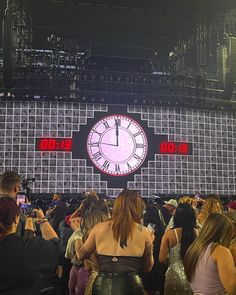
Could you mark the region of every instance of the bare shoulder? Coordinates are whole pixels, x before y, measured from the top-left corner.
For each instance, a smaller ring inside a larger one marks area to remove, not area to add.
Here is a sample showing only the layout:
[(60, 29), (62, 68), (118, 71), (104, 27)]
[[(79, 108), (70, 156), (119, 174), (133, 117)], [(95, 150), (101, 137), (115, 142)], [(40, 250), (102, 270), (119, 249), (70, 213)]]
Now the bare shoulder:
[(95, 230), (99, 230), (106, 229), (112, 226), (112, 222), (109, 220), (107, 221), (105, 221), (97, 224), (93, 227)]
[(219, 245), (217, 245), (215, 249), (213, 251), (211, 255), (213, 259), (213, 260), (217, 260), (217, 259), (225, 257), (226, 255), (230, 255), (231, 256), (230, 250), (227, 248), (223, 246)]
[(229, 249), (221, 245), (217, 245), (213, 252), (220, 253), (225, 253), (229, 252)]
[(167, 230), (164, 234), (162, 238), (163, 241), (168, 243), (168, 245), (172, 247), (172, 246), (176, 245), (176, 237), (173, 229), (168, 229), (170, 230)]
[(136, 223), (136, 228), (139, 232), (143, 232), (148, 230), (148, 228), (140, 224)]
[(142, 225), (137, 223), (135, 225), (135, 236), (141, 238), (142, 236), (142, 240), (144, 237), (144, 239), (148, 239), (151, 233), (150, 229), (145, 226)]
[(167, 237), (171, 237), (175, 235), (174, 230), (173, 229), (169, 229), (163, 234)]

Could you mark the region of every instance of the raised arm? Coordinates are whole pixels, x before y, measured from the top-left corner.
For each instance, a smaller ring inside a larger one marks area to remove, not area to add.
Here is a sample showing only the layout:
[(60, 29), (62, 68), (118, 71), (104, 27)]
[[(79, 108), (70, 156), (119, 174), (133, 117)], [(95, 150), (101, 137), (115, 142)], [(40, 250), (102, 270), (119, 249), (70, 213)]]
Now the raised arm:
[(57, 234), (56, 233), (52, 227), (47, 220), (42, 210), (40, 209), (34, 209), (34, 211), (37, 215), (37, 218), (43, 221), (40, 226), (41, 228), (42, 236), (45, 240), (49, 240), (54, 238), (58, 238)]

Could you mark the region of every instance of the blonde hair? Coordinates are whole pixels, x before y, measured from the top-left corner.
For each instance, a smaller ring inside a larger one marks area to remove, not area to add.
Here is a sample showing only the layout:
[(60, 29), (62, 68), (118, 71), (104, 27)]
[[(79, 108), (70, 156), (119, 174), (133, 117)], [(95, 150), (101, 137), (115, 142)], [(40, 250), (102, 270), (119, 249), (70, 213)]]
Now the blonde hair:
[(179, 197), (178, 204), (183, 204), (183, 203), (192, 205), (193, 200), (192, 199), (192, 198), (188, 196), (184, 196), (180, 198)]
[(223, 206), (220, 201), (221, 200), (211, 197), (207, 199), (206, 199), (198, 215), (197, 219), (202, 225), (209, 216), (211, 214), (215, 212), (222, 213), (222, 214), (224, 213)]
[(211, 243), (211, 254), (217, 246), (221, 245), (225, 247), (229, 247), (231, 241), (233, 230), (232, 222), (225, 215), (218, 213), (212, 213), (207, 219), (204, 224), (198, 236), (189, 248), (186, 253), (184, 260), (184, 267), (187, 278), (191, 283), (192, 276), (193, 276), (199, 259), (202, 254)]
[(227, 212), (225, 215), (231, 220), (234, 225), (236, 225), (236, 216), (235, 212)]

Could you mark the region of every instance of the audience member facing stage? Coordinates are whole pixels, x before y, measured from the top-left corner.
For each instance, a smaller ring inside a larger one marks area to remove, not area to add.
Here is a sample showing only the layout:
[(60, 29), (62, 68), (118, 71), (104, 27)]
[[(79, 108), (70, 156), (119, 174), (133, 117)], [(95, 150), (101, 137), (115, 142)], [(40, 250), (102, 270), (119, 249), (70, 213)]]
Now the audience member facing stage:
[(52, 197), (53, 202), (57, 202), (61, 201), (61, 197), (60, 194), (56, 193), (54, 193)]
[[(18, 192), (20, 191), (21, 185), (20, 181), (20, 177), (16, 172), (12, 171), (5, 171), (0, 177), (0, 199), (4, 197), (6, 197), (13, 198), (16, 202), (16, 197)], [(31, 236), (32, 232), (25, 229), (26, 216), (23, 213), (19, 212), (20, 219), (19, 220), (17, 228), (17, 235), (22, 236), (26, 237), (24, 238), (28, 238)], [(33, 229), (34, 227), (32, 219), (27, 219), (27, 222), (28, 228)]]
[(75, 200), (71, 201), (69, 206), (66, 211), (65, 216), (65, 217), (60, 223), (59, 228), (60, 248), (60, 252), (58, 264), (58, 276), (60, 280), (61, 287), (63, 294), (67, 294), (69, 291), (68, 292), (68, 287), (69, 275), (71, 267), (71, 261), (65, 257), (66, 248), (68, 243), (69, 238), (70, 238), (73, 233), (73, 231), (70, 225), (69, 217), (77, 208), (79, 204), (78, 199), (73, 199)]
[(236, 201), (234, 200), (235, 201), (231, 201), (228, 205), (228, 212), (235, 212), (236, 215)]
[(52, 208), (48, 209), (46, 213), (46, 217), (47, 217), (49, 222), (55, 231), (58, 233), (60, 223), (65, 217), (67, 206), (64, 202), (61, 201), (61, 196), (57, 193), (52, 196)]
[(145, 290), (148, 291), (148, 294), (156, 294), (157, 290), (161, 295), (164, 295), (164, 291), (165, 273), (167, 269), (167, 265), (160, 263), (159, 258), (159, 254), (162, 237), (165, 232), (165, 227), (160, 217), (159, 206), (153, 203), (146, 206), (146, 211), (144, 215), (144, 225), (153, 230), (155, 238), (153, 244), (153, 249), (154, 263), (153, 267), (151, 271), (142, 275), (142, 278)]
[(74, 231), (80, 228), (81, 227), (83, 227), (84, 218), (89, 215), (92, 211), (94, 207), (94, 206), (98, 201), (98, 196), (97, 198), (95, 191), (93, 195), (91, 195), (87, 193), (87, 197), (82, 201), (78, 209), (72, 214), (70, 218), (71, 226)]
[(196, 228), (196, 218), (194, 210), (190, 204), (179, 204), (176, 210), (174, 217), (174, 228), (166, 231), (162, 239), (159, 257), (160, 262), (166, 262), (169, 254), (169, 265), (168, 269), (166, 273), (165, 286), (165, 295), (189, 295), (193, 294), (190, 286), (185, 276), (183, 262), (184, 256), (188, 248), (192, 243), (196, 237), (198, 232)]
[[(84, 260), (84, 264), (79, 267), (77, 265), (73, 265), (70, 273), (69, 286), (70, 294), (78, 295), (91, 294), (92, 289), (94, 280), (97, 275), (98, 265), (96, 257), (96, 253), (93, 253), (88, 259)], [(84, 217), (84, 225), (81, 231), (81, 239), (75, 239), (75, 247), (77, 253), (81, 247), (86, 240), (91, 230), (95, 225), (108, 219), (108, 214), (102, 211), (98, 210), (93, 210), (90, 214)]]
[(229, 211), (231, 212), (227, 212), (226, 215), (231, 221), (233, 225), (233, 235), (230, 243), (230, 247), (229, 248), (234, 260), (234, 264), (236, 265), (236, 211)]
[(45, 218), (42, 210), (35, 210), (37, 217), (40, 221), (41, 225), (40, 226), (43, 238), (39, 237), (33, 237), (30, 239), (25, 240), (21, 237), (16, 235), (17, 226), (19, 221), (19, 208), (13, 198), (3, 197), (0, 200), (0, 294), (3, 295), (15, 294), (20, 295), (40, 295), (41, 272), (42, 266), (52, 260), (56, 260), (57, 258), (59, 247), (59, 242), (56, 234)]
[(220, 198), (215, 196), (211, 195), (205, 201), (198, 214), (197, 219), (201, 225), (203, 225), (205, 221), (212, 213), (216, 212), (221, 213), (223, 214), (224, 212), (223, 206), (220, 200)]
[(193, 199), (192, 198), (188, 196), (185, 196), (178, 199), (178, 204), (188, 204), (193, 205)]
[(236, 269), (234, 265), (233, 257), (228, 248), (229, 248), (231, 242), (233, 231), (232, 223), (225, 215), (218, 213), (212, 213), (205, 222), (198, 236), (188, 250), (185, 256), (184, 261), (185, 272), (188, 279), (194, 292), (195, 293), (207, 295), (226, 294), (236, 294)]
[(139, 275), (142, 268), (146, 271), (150, 271), (153, 265), (153, 234), (145, 227), (141, 226), (142, 202), (138, 192), (130, 190), (124, 190), (115, 201), (112, 217), (111, 219), (95, 226), (91, 231), (83, 246), (77, 252), (77, 256), (79, 260), (87, 258), (96, 250), (98, 256), (99, 274), (95, 280), (92, 293), (94, 295), (100, 295), (104, 294), (109, 295), (113, 294), (126, 295), (143, 295), (144, 291), (141, 279)]
[(21, 185), (20, 182), (20, 177), (16, 172), (12, 171), (5, 171), (0, 177), (0, 198), (6, 196), (11, 197), (15, 199), (17, 194), (20, 190)]
[(165, 204), (162, 206), (164, 207), (169, 211), (172, 216), (173, 216), (178, 205), (177, 201), (175, 199), (171, 199), (168, 201), (164, 201)]

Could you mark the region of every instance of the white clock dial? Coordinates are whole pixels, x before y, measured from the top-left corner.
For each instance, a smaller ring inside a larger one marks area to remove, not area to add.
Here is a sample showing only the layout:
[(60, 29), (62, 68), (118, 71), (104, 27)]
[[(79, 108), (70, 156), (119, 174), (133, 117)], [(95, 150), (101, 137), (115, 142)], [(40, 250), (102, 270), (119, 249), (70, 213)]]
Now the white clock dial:
[(128, 116), (120, 115), (111, 115), (103, 118), (95, 124), (88, 135), (87, 146), (88, 155), (95, 166), (101, 171), (114, 176), (120, 176), (132, 173), (141, 166), (146, 157), (148, 148), (148, 144), (146, 135), (141, 126), (134, 120)]

